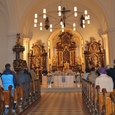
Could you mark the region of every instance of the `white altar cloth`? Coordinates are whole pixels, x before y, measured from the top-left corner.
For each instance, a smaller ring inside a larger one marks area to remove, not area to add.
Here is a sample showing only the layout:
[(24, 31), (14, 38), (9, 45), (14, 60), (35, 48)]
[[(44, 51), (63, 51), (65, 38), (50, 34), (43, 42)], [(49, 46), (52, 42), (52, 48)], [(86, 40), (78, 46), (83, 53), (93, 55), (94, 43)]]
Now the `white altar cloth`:
[(76, 76), (72, 75), (60, 75), (56, 76), (57, 75), (53, 76), (54, 86), (55, 87), (74, 87), (74, 77)]
[(42, 76), (42, 85), (47, 85), (48, 83), (48, 81), (47, 76)]

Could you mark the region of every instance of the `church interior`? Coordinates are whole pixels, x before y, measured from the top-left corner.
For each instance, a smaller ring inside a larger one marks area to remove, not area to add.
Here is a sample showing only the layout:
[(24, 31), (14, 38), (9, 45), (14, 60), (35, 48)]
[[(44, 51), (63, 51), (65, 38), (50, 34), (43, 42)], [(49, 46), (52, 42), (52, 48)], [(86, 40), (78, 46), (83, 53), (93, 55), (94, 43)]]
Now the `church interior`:
[[(41, 99), (40, 104), (42, 105), (41, 111), (37, 112), (35, 111), (40, 105), (35, 104), (30, 107), (32, 111), (29, 110), (24, 113), (30, 115), (34, 113), (38, 113), (44, 115), (51, 115), (51, 111), (53, 107), (55, 100), (58, 100), (59, 92), (56, 93), (54, 92), (50, 94), (50, 88), (68, 88), (68, 90), (73, 90), (70, 88), (79, 88), (72, 92), (66, 92), (64, 101), (67, 105), (65, 104), (63, 108), (65, 111), (65, 113), (60, 110), (61, 115), (72, 115), (76, 114), (83, 115), (89, 115), (88, 109), (84, 106), (82, 98), (82, 82), (78, 83), (76, 76), (78, 76), (85, 72), (85, 70), (93, 67), (96, 69), (109, 65), (113, 68), (113, 61), (115, 58), (114, 46), (115, 40), (114, 38), (115, 34), (115, 17), (114, 13), (115, 7), (114, 8), (115, 2), (114, 0), (104, 1), (106, 0), (0, 0), (0, 50), (1, 54), (0, 59), (0, 70), (1, 74), (4, 71), (6, 63), (10, 63), (13, 69), (18, 73), (22, 67), (28, 69), (36, 74), (36, 78), (40, 80), (41, 88), (41, 97), (53, 99), (53, 103), (51, 104), (51, 108), (47, 109), (47, 103), (51, 103), (49, 99), (45, 101)], [(68, 100), (69, 96), (72, 98), (71, 101), (77, 100), (81, 104), (73, 103), (73, 104)], [(64, 99), (64, 89), (62, 90), (60, 95), (60, 99)], [(59, 112), (56, 113), (56, 109), (52, 114), (53, 115), (59, 115)], [(59, 107), (57, 104), (57, 109), (61, 107), (62, 102), (60, 101)], [(43, 114), (44, 106), (46, 106), (45, 111), (47, 113)], [(67, 106), (71, 103), (71, 111)], [(75, 107), (80, 109), (74, 111)], [(54, 75), (56, 77), (50, 77)], [(46, 102), (46, 104), (43, 105), (42, 104)], [(45, 97), (45, 92), (47, 94)], [(44, 88), (46, 88), (44, 92)], [(34, 105), (36, 108), (35, 110)]]

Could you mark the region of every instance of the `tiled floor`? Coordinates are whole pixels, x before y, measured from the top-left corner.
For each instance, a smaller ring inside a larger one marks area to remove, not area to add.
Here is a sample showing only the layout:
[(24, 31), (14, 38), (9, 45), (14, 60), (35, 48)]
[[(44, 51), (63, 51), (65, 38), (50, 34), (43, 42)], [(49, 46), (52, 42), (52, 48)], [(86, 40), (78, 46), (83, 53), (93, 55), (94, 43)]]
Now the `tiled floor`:
[(58, 92), (54, 93), (42, 93), (41, 95), (41, 99), (31, 106), (27, 111), (22, 114), (25, 115), (90, 115), (82, 99), (82, 95), (81, 92)]

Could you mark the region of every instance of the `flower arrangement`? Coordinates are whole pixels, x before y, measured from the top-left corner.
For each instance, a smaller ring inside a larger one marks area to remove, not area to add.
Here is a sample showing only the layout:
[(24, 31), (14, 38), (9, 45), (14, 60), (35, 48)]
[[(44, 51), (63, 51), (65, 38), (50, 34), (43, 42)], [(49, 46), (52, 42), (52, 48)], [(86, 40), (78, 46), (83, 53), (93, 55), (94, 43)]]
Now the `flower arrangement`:
[(75, 75), (75, 79), (76, 78), (81, 75), (80, 74), (78, 71)]

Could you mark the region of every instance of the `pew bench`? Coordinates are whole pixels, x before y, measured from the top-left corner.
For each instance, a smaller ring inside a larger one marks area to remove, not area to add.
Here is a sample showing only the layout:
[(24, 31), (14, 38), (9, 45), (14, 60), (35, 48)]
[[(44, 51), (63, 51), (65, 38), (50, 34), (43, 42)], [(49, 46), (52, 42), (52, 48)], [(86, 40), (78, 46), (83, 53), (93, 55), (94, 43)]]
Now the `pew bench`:
[(2, 115), (5, 108), (5, 104), (3, 94), (3, 89), (4, 88), (0, 87), (0, 115)]
[[(14, 113), (14, 114), (18, 115), (20, 114), (34, 102), (41, 97), (41, 91), (40, 84), (39, 80), (36, 80), (30, 83), (29, 84), (28, 94), (30, 95), (31, 93), (31, 97), (29, 98), (29, 102), (32, 102), (30, 103), (26, 103), (26, 94), (25, 93), (24, 88), (24, 84), (23, 82), (21, 86), (17, 85), (17, 86), (14, 90), (14, 94), (12, 97), (12, 86), (9, 86), (9, 90), (8, 91), (2, 90), (4, 89), (0, 87), (0, 115), (2, 115), (5, 109), (6, 106), (8, 109), (8, 115), (12, 115), (13, 111)], [(14, 112), (13, 105), (15, 102), (15, 110)], [(25, 106), (27, 104), (26, 108)]]
[(96, 86), (95, 88), (95, 85), (90, 83), (89, 81), (82, 79), (82, 95), (83, 99), (85, 102), (91, 115), (115, 115), (115, 90), (114, 88), (113, 92), (107, 92), (105, 88), (102, 89), (102, 92), (100, 92), (100, 86)]
[(8, 115), (12, 115), (12, 109), (14, 101), (14, 97), (12, 95), (12, 86), (10, 85), (8, 89), (10, 90), (5, 91), (7, 90), (3, 90), (3, 95), (5, 106), (5, 108), (8, 108)]

